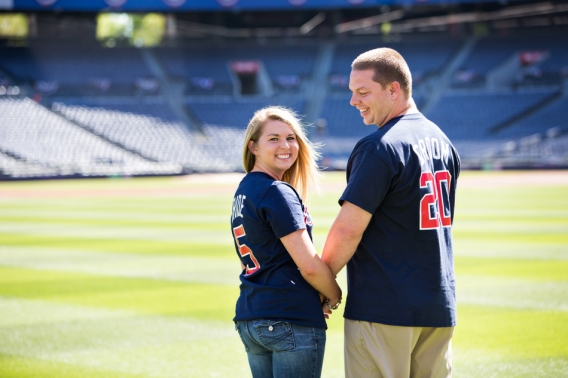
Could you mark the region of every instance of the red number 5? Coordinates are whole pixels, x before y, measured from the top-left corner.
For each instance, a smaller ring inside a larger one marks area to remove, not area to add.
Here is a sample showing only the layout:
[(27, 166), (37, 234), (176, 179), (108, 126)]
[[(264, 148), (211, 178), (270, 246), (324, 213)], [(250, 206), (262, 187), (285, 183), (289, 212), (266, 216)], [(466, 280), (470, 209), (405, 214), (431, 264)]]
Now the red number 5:
[[(429, 192), (423, 196), (420, 202), (420, 230), (437, 229), (440, 225), (443, 227), (451, 227), (451, 214), (450, 209), (449, 196), (451, 177), (450, 173), (446, 170), (442, 171), (438, 171), (433, 174), (430, 172), (422, 172), (420, 179), (420, 188), (428, 188)], [(445, 191), (442, 190), (445, 185)]]
[(239, 225), (238, 227), (233, 228), (233, 232), (237, 246), (238, 246), (239, 252), (242, 257), (249, 256), (253, 263), (255, 267), (249, 267), (248, 264), (245, 265), (246, 275), (249, 275), (257, 271), (261, 267), (254, 255), (252, 251), (249, 247), (244, 244), (239, 244), (239, 238), (240, 238), (246, 235), (243, 225)]

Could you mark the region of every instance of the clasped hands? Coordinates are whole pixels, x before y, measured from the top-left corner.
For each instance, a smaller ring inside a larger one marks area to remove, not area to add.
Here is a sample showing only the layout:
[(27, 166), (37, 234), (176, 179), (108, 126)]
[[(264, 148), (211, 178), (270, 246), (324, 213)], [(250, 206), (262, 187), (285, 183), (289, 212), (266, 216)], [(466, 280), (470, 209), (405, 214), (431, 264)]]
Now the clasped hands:
[(324, 296), (323, 294), (319, 293), (321, 306), (322, 306), (322, 310), (326, 319), (329, 319), (333, 311), (334, 310), (338, 309), (338, 308), (341, 303), (341, 297), (336, 300), (333, 300)]

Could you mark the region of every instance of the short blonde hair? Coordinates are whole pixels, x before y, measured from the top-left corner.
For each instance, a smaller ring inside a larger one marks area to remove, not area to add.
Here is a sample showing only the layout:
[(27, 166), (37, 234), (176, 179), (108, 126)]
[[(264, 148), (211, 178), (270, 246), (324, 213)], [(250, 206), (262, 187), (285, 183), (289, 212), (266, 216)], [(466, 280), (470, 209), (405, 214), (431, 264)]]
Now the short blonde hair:
[(256, 160), (256, 156), (249, 150), (248, 145), (250, 141), (258, 142), (263, 130), (263, 126), (270, 120), (276, 120), (288, 124), (294, 133), (299, 146), (298, 157), (289, 169), (283, 174), (282, 181), (286, 182), (293, 186), (300, 194), (303, 200), (307, 202), (310, 188), (319, 189), (319, 173), (317, 161), (320, 158), (319, 147), (310, 142), (306, 134), (304, 125), (300, 121), (298, 115), (292, 110), (288, 108), (280, 106), (268, 106), (255, 112), (245, 131), (243, 150), (243, 165), (245, 172), (249, 173), (254, 168)]
[(365, 70), (370, 69), (374, 70), (373, 80), (381, 84), (384, 89), (389, 84), (395, 81), (399, 83), (408, 100), (412, 97), (412, 78), (410, 70), (406, 62), (400, 53), (390, 48), (377, 48), (361, 54), (354, 60), (351, 66), (353, 70)]

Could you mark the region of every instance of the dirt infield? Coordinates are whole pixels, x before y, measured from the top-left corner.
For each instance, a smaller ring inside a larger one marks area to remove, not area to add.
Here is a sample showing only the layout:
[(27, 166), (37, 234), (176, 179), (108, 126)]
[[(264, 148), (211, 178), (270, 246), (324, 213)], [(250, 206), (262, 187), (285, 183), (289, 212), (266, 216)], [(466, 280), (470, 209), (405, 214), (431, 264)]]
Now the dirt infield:
[(85, 198), (108, 197), (132, 197), (155, 196), (185, 196), (225, 194), (234, 191), (244, 174), (233, 173), (225, 174), (195, 174), (184, 176), (153, 178), (96, 179), (76, 180), (71, 179), (65, 180), (16, 181), (0, 183), (0, 199), (19, 198)]

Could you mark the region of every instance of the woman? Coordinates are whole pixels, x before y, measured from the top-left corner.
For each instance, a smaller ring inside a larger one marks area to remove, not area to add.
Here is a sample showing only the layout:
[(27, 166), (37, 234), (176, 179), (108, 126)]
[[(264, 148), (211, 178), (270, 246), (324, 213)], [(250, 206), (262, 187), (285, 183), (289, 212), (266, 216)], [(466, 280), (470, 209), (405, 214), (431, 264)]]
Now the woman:
[(240, 295), (236, 307), (235, 324), (246, 350), (253, 378), (280, 377), (320, 377), (326, 340), (326, 318), (341, 302), (341, 291), (330, 270), (318, 257), (311, 239), (312, 220), (301, 198), (306, 198), (310, 186), (316, 183), (318, 171), (316, 163), (317, 153), (306, 137), (303, 129), (294, 112), (282, 107), (267, 107), (256, 112), (246, 129), (243, 153), (243, 164), (247, 174), (241, 182), (234, 196), (231, 221), (236, 250), (242, 265)]

